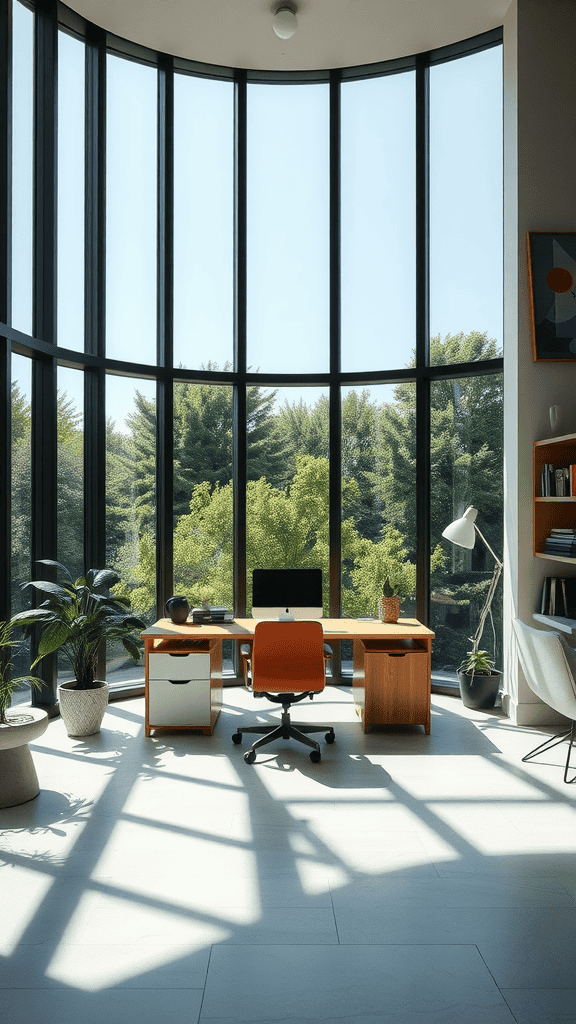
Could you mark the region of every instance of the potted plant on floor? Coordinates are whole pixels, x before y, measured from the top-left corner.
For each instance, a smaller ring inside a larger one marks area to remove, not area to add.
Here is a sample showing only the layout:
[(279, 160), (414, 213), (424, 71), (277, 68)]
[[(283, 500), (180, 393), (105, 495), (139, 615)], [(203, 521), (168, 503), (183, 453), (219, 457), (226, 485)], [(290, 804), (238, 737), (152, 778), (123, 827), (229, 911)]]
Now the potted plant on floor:
[(120, 641), (133, 659), (138, 661), (141, 651), (140, 631), (146, 627), (141, 619), (129, 614), (130, 598), (110, 594), (110, 588), (119, 582), (119, 576), (111, 569), (89, 569), (85, 576), (74, 581), (69, 571), (60, 563), (46, 558), (38, 563), (54, 567), (66, 577), (65, 582), (33, 581), (23, 586), (31, 586), (47, 596), (39, 607), (16, 615), (12, 621), (29, 632), (37, 625), (41, 631), (38, 652), (32, 668), (44, 657), (56, 651), (62, 651), (72, 666), (74, 678), (58, 685), (58, 695), (60, 711), (69, 735), (73, 737), (90, 735), (99, 731), (103, 715), (108, 702), (108, 684), (96, 678), (98, 653), (104, 641)]
[(25, 684), (35, 688), (42, 686), (42, 680), (31, 675), (16, 677), (12, 676), (12, 657), (15, 647), (12, 635), (12, 622), (0, 621), (0, 808), (12, 806), (25, 802), (35, 797), (39, 791), (38, 778), (27, 743), (41, 736), (48, 724), (48, 716), (45, 710), (30, 707), (10, 708), (13, 694)]
[(473, 648), (467, 654), (459, 669), (459, 683), (461, 696), (464, 706), (473, 709), (489, 709), (494, 707), (500, 683), (501, 673), (493, 668), (494, 662), (485, 651)]

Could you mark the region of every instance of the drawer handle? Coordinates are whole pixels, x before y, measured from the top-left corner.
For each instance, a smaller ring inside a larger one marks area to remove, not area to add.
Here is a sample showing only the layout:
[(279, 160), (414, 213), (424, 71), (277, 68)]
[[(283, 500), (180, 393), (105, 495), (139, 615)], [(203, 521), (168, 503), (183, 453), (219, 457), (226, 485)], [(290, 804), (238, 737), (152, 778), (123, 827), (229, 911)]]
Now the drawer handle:
[(406, 652), (388, 652), (389, 657), (401, 658), (406, 656)]
[(188, 652), (165, 652), (163, 653), (167, 653), (170, 657), (181, 658), (185, 658), (188, 656)]
[(191, 681), (192, 680), (183, 680), (175, 679), (177, 680), (169, 679), (168, 682), (173, 685), (185, 685)]

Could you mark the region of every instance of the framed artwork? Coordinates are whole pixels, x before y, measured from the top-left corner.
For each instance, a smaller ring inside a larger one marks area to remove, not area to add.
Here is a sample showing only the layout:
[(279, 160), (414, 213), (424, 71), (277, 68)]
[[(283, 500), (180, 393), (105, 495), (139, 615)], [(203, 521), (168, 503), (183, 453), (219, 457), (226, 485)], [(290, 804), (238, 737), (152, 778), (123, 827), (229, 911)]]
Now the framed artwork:
[(576, 361), (576, 232), (549, 233), (545, 232), (529, 232), (527, 237), (530, 310), (534, 361)]

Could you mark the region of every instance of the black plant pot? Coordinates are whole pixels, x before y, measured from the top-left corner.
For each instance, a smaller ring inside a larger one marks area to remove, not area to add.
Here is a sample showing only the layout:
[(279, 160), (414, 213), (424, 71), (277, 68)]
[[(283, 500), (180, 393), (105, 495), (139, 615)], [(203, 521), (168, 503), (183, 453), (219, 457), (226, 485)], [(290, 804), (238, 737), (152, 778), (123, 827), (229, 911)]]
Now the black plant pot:
[(501, 672), (493, 672), (489, 675), (459, 672), (459, 682), (462, 701), (465, 706), (471, 709), (490, 709), (494, 707), (499, 688)]

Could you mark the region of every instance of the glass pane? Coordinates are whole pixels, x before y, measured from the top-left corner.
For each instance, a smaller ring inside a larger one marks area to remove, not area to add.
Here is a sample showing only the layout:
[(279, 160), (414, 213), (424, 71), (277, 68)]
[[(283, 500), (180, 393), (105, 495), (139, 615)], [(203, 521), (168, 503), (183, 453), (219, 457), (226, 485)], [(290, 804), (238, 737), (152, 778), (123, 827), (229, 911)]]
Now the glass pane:
[[(32, 593), (30, 589), (22, 590), (21, 586), (32, 578), (31, 563), (31, 502), (32, 498), (31, 479), (31, 360), (18, 355), (12, 355), (11, 429), (12, 433), (11, 456), (12, 461), (11, 482), (11, 615), (29, 608), (32, 602)], [(20, 651), (13, 654), (13, 675), (18, 676), (28, 673), (30, 668), (30, 639), (22, 643)], [(13, 703), (30, 702), (30, 687), (26, 686), (14, 696)], [(13, 634), (18, 641), (22, 641), (23, 634), (20, 629)]]
[(84, 575), (84, 513), (83, 404), (83, 371), (58, 366), (58, 558), (68, 569), (74, 578)]
[(232, 608), (233, 604), (233, 540), (232, 446), (232, 388), (228, 386), (176, 383), (174, 389), (174, 593), (186, 595), (191, 607), (199, 606), (205, 598), (212, 604)]
[(328, 444), (329, 402), (327, 389), (317, 388), (270, 389), (252, 387), (247, 390), (248, 425), (247, 446), (247, 606), (249, 615), (252, 607), (252, 569), (257, 568), (321, 568), (323, 572), (323, 593), (324, 615), (329, 613), (329, 475)]
[(408, 594), (401, 595), (401, 617), (415, 616), (416, 473), (415, 462), (415, 434), (416, 396), (414, 383), (398, 385), (379, 385), (366, 389), (344, 388), (342, 401), (342, 614), (354, 617), (377, 617), (379, 600), (385, 580), (396, 575), (400, 566)]
[(247, 230), (247, 329), (248, 363), (255, 370), (266, 372), (310, 372), (327, 370), (329, 361), (329, 98), (328, 85), (289, 86), (248, 85)]
[[(457, 547), (441, 537), (442, 531), (471, 505), (478, 509), (478, 527), (499, 558), (503, 554), (503, 379), (498, 375), (434, 382), (431, 386), (431, 490), (431, 627), (436, 633), (432, 649), (432, 665), (436, 681), (447, 680), (457, 683), (457, 669), (471, 645), (469, 639), (475, 632), (494, 567), (494, 561), (484, 545), (479, 540), (472, 551)], [(481, 645), (495, 659), (497, 668), (502, 668), (502, 586), (500, 582), (492, 607), (494, 628), (487, 620)]]
[(221, 368), (232, 360), (233, 327), (233, 287), (234, 179), (233, 152), (234, 129), (233, 84), (176, 74), (174, 91), (174, 364), (196, 368), (209, 365)]
[(108, 357), (141, 363), (156, 364), (157, 171), (157, 70), (108, 54), (107, 63), (107, 221), (106, 244), (106, 349)]
[(415, 74), (410, 72), (376, 79), (345, 83), (342, 88), (341, 153), (342, 164), (341, 207), (341, 262), (342, 370), (347, 371), (400, 368), (409, 363), (415, 344)]
[[(107, 565), (119, 573), (121, 581), (117, 588), (131, 599), (133, 612), (150, 625), (156, 620), (156, 553), (155, 518), (156, 496), (155, 474), (156, 454), (156, 390), (153, 382), (108, 375), (106, 380), (107, 447), (106, 456), (106, 500), (107, 510), (106, 529)], [(107, 680), (112, 687), (144, 680), (143, 667), (140, 661), (137, 666), (120, 645), (107, 647)]]
[[(465, 360), (490, 359), (501, 353), (503, 337), (503, 250), (502, 47), (495, 47), (470, 56), (432, 67), (430, 71), (430, 293), (431, 337), (469, 336)], [(442, 353), (448, 362), (456, 362), (458, 353), (446, 348)], [(431, 354), (432, 365), (438, 364), (441, 354), (437, 351)]]
[(13, 116), (12, 167), (13, 194), (12, 201), (12, 327), (28, 334), (33, 333), (33, 178), (34, 172), (33, 149), (34, 117), (34, 14), (17, 0), (13, 1), (13, 48), (12, 61), (13, 71), (12, 112)]
[(58, 345), (76, 350), (84, 350), (84, 210), (85, 141), (84, 137), (85, 79), (85, 43), (59, 31), (58, 38), (58, 262), (57, 266), (58, 308)]

